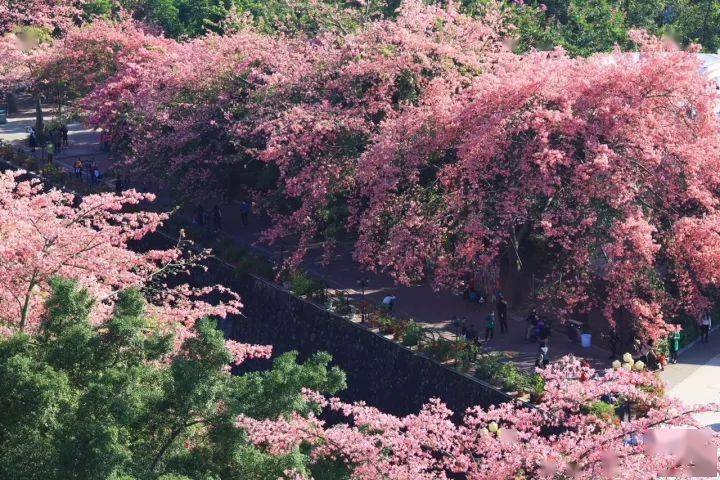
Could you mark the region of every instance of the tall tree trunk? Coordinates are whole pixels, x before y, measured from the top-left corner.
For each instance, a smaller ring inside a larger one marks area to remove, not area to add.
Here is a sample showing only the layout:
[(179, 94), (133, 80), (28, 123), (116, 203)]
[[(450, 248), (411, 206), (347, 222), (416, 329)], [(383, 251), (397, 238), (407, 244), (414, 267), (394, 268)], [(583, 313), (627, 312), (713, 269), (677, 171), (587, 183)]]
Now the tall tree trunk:
[(711, 11), (714, 0), (707, 0), (705, 6), (705, 10), (703, 20), (703, 24), (701, 38), (701, 44), (705, 50), (708, 46), (708, 25)]
[(38, 143), (42, 144), (44, 141), (44, 120), (42, 102), (42, 96), (38, 95), (36, 98), (36, 104), (35, 111), (36, 109), (35, 130), (36, 136)]

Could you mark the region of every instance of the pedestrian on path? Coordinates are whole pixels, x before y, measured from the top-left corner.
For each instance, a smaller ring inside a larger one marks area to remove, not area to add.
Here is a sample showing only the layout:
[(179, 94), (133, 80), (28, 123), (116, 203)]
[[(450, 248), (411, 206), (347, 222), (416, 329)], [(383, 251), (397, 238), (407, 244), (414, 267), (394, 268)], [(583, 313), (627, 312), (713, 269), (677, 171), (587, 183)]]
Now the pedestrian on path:
[(479, 344), (479, 335), (477, 330), (475, 326), (471, 324), (467, 330), (467, 340), (477, 345)]
[(668, 346), (670, 355), (670, 363), (675, 364), (677, 363), (678, 354), (680, 346), (681, 335), (680, 333), (681, 327), (678, 325), (675, 331), (671, 332), (669, 336)]
[(251, 211), (251, 205), (247, 200), (243, 200), (240, 205), (240, 208), (241, 222), (243, 226), (247, 226), (249, 222), (249, 215)]
[(394, 305), (397, 299), (397, 297), (393, 295), (388, 295), (383, 298), (382, 303), (382, 307), (386, 309), (388, 312), (392, 312), (394, 307)]
[(549, 349), (546, 341), (541, 341), (538, 350), (536, 358), (535, 367), (538, 368), (545, 368), (549, 363), (549, 357), (548, 355)]
[(55, 152), (55, 150), (54, 143), (50, 142), (45, 146), (47, 155), (48, 163), (52, 163)]
[(80, 158), (78, 158), (74, 163), (73, 168), (74, 174), (78, 182), (82, 182), (82, 169), (83, 167), (82, 162)]
[(507, 312), (508, 307), (507, 302), (501, 294), (499, 294), (496, 304), (497, 314), (499, 320), (500, 326), (500, 333), (503, 334), (508, 331)]
[(222, 230), (222, 219), (221, 210), (218, 204), (215, 204), (213, 208), (213, 230), (217, 232), (218, 231)]
[(63, 123), (60, 127), (61, 140), (61, 144), (64, 146), (68, 146), (68, 130), (67, 126)]
[(701, 339), (701, 343), (708, 343), (709, 339), (709, 333), (711, 326), (711, 317), (709, 312), (705, 312), (701, 317), (700, 321)]
[(93, 165), (92, 174), (92, 182), (93, 186), (98, 185), (101, 177), (100, 169), (96, 166), (98, 165)]
[(494, 338), (495, 322), (495, 312), (490, 312), (485, 319), (486, 323), (485, 328), (485, 340), (486, 342)]
[(652, 339), (647, 341), (648, 349), (646, 356), (646, 365), (649, 370), (663, 370), (664, 366), (660, 359), (660, 357), (657, 352), (654, 343)]
[(57, 129), (53, 130), (51, 134), (52, 142), (54, 145), (55, 149), (58, 153), (61, 152), (62, 148), (62, 143), (61, 132)]

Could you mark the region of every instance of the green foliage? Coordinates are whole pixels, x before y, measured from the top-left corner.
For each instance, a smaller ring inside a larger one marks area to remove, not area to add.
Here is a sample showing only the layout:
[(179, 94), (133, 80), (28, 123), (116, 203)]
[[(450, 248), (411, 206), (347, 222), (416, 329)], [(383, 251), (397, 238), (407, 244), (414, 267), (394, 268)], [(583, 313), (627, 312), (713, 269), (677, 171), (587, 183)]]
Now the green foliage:
[(425, 328), (414, 322), (410, 322), (403, 334), (402, 339), (402, 344), (409, 347), (419, 345), (425, 336), (427, 331)]
[(395, 324), (395, 320), (393, 318), (382, 316), (377, 320), (377, 326), (381, 334), (388, 335), (393, 333)]
[(450, 360), (453, 356), (455, 349), (455, 341), (443, 338), (439, 338), (429, 341), (424, 347), (424, 351), (428, 353), (431, 357), (440, 362), (444, 362)]
[(476, 359), (479, 352), (479, 347), (473, 342), (461, 342), (458, 349), (456, 354), (456, 358), (460, 367), (463, 371), (467, 371)]
[(504, 355), (495, 352), (480, 356), (476, 363), (476, 375), (477, 377), (485, 380), (494, 381), (494, 379), (499, 377), (499, 373), (503, 363)]
[(544, 0), (533, 4), (544, 3), (547, 7), (547, 19), (555, 22), (555, 29), (561, 44), (573, 53), (584, 55), (600, 51), (608, 51), (615, 43), (625, 47), (629, 46), (627, 33), (630, 28), (645, 29), (656, 35), (666, 35), (685, 45), (692, 43), (700, 43), (705, 51), (715, 53), (720, 45), (720, 3), (711, 0)]
[(481, 379), (500, 386), (506, 391), (510, 391), (524, 393), (529, 393), (533, 400), (537, 399), (543, 394), (544, 388), (544, 381), (541, 376), (535, 373), (526, 373), (521, 371), (513, 364), (507, 361), (505, 355), (496, 352), (483, 355), (477, 360), (475, 364), (476, 368), (475, 375)]
[(305, 272), (300, 271), (292, 275), (290, 281), (290, 289), (296, 296), (312, 297), (324, 288), (322, 286)]
[(20, 480), (101, 479), (256, 479), (279, 478), (287, 468), (309, 474), (307, 456), (299, 450), (283, 456), (272, 456), (250, 445), (234, 423), (238, 413), (264, 419), (297, 412), (304, 415), (317, 407), (307, 403), (301, 393), (302, 387), (333, 394), (345, 387), (345, 375), (336, 368), (328, 368), (331, 356), (318, 352), (301, 365), (295, 352), (276, 357), (272, 369), (232, 377), (225, 368), (231, 359), (222, 334), (209, 319), (197, 323), (194, 337), (185, 340), (179, 354), (169, 358), (175, 340), (157, 331), (145, 316), (145, 302), (138, 291), (122, 292), (112, 317), (99, 326), (91, 325), (88, 315), (94, 300), (83, 290), (78, 290), (72, 282), (54, 279), (45, 317), (35, 338), (22, 333), (0, 340), (0, 460), (0, 477)]
[[(608, 51), (616, 44), (629, 47), (628, 31), (632, 28), (642, 28), (658, 35), (668, 35), (684, 45), (694, 42), (701, 43), (705, 51), (716, 52), (720, 46), (720, 2), (712, 0), (528, 0), (521, 4), (510, 0), (499, 3), (508, 21), (516, 27), (517, 38), (516, 51), (526, 51), (531, 48), (548, 49), (559, 44), (575, 55), (588, 55), (595, 52)], [(351, 31), (362, 27), (365, 22), (381, 16), (393, 17), (400, 0), (369, 0), (362, 2), (349, 2), (342, 0), (301, 0), (290, 2), (283, 0), (118, 0), (90, 0), (83, 5), (86, 20), (96, 17), (116, 17), (122, 7), (139, 19), (162, 28), (166, 35), (172, 37), (197, 37), (209, 31), (220, 33), (246, 27), (248, 22), (263, 33), (314, 36), (325, 30)], [(475, 16), (483, 15), (489, 4), (490, 0), (461, 0), (462, 11)], [(403, 92), (398, 101), (416, 101), (415, 91), (411, 78), (401, 78)]]
[(611, 421), (616, 418), (615, 407), (614, 405), (601, 401), (594, 401), (584, 409), (586, 414), (592, 415), (600, 419), (607, 421)]
[(609, 51), (616, 45), (627, 45), (627, 29), (625, 15), (623, 11), (615, 6), (613, 0), (569, 0), (565, 9), (565, 21), (559, 25), (561, 44), (572, 54), (585, 56), (598, 51)]
[(537, 373), (532, 373), (527, 379), (525, 383), (525, 389), (530, 395), (531, 401), (535, 402), (539, 401), (544, 392), (545, 388), (545, 383), (543, 378)]
[(343, 291), (335, 291), (329, 300), (328, 308), (334, 312), (340, 315), (344, 315), (352, 313), (352, 309), (348, 295)]

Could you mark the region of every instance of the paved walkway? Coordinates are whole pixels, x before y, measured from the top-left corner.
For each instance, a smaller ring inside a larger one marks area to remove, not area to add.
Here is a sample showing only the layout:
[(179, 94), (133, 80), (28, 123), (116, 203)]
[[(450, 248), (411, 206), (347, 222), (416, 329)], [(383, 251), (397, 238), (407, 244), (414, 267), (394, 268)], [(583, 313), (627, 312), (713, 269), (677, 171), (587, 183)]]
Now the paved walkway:
[[(669, 395), (673, 396), (687, 406), (692, 406), (701, 404), (720, 403), (720, 329), (716, 329), (710, 336), (707, 344), (696, 343), (679, 357), (679, 363), (674, 365), (668, 365), (661, 376), (667, 383)], [(703, 424), (720, 432), (720, 412), (713, 413), (698, 415), (698, 420)]]

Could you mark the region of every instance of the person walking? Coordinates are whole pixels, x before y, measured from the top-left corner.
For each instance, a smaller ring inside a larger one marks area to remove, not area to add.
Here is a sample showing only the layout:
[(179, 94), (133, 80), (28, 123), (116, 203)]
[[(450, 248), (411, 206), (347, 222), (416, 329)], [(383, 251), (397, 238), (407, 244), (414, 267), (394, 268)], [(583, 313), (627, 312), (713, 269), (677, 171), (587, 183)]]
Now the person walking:
[(92, 182), (93, 186), (94, 186), (98, 185), (100, 180), (101, 174), (99, 169), (97, 165), (93, 165), (92, 172)]
[(711, 326), (711, 317), (709, 312), (705, 312), (702, 316), (700, 320), (701, 338), (701, 343), (708, 343), (709, 339), (709, 334)]
[(496, 306), (497, 314), (500, 325), (500, 333), (503, 334), (508, 331), (507, 312), (508, 305), (502, 294), (499, 294), (497, 299)]
[(52, 141), (55, 147), (55, 150), (59, 153), (61, 152), (62, 148), (62, 141), (61, 134), (59, 130), (60, 129), (56, 129), (52, 131), (51, 135)]
[(670, 363), (675, 364), (677, 363), (678, 354), (680, 346), (680, 341), (681, 337), (679, 324), (674, 331), (670, 333), (668, 341), (668, 347), (670, 355)]
[(54, 156), (55, 152), (55, 148), (54, 143), (50, 142), (45, 146), (47, 155), (48, 163), (52, 163), (53, 161)]
[(222, 217), (220, 208), (218, 204), (215, 204), (213, 208), (213, 229), (214, 231), (218, 231), (222, 230)]
[(68, 130), (67, 126), (63, 123), (60, 127), (61, 140), (61, 144), (64, 146), (68, 146)]
[(645, 356), (646, 360), (646, 365), (649, 370), (663, 370), (664, 368), (663, 364), (660, 359), (659, 355), (652, 339), (647, 341), (648, 350)]
[(490, 312), (487, 316), (485, 320), (485, 340), (486, 342), (494, 338), (495, 322), (495, 312)]
[(83, 166), (82, 162), (79, 158), (74, 162), (73, 167), (73, 169), (75, 177), (78, 182), (82, 182), (82, 172)]
[(249, 215), (251, 211), (251, 205), (247, 200), (243, 200), (240, 205), (240, 208), (241, 222), (243, 226), (247, 226), (249, 222)]
[(535, 368), (545, 368), (549, 363), (549, 359), (548, 355), (549, 349), (546, 341), (540, 341), (535, 364)]
[(382, 303), (383, 308), (385, 308), (388, 312), (392, 313), (397, 297), (393, 295), (388, 295), (383, 298)]

